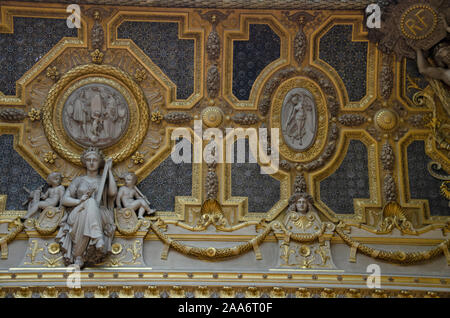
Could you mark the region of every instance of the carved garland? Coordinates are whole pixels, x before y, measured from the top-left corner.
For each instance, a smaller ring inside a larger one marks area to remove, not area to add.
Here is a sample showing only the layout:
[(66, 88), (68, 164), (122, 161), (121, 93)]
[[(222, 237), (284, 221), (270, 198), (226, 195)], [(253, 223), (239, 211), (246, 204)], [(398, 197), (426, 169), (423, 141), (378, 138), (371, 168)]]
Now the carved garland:
[(13, 223), (14, 228), (13, 230), (9, 232), (6, 236), (1, 238), (0, 240), (1, 254), (1, 258), (3, 259), (7, 259), (8, 257), (8, 251), (7, 244), (14, 240), (19, 233), (24, 229), (24, 224), (21, 222), (20, 218), (16, 218), (16, 219), (9, 223), (8, 229)]
[(347, 235), (343, 231), (340, 227), (343, 227), (341, 222), (336, 229), (336, 233), (340, 236), (347, 245), (353, 248), (370, 257), (394, 263), (405, 264), (412, 264), (431, 259), (436, 257), (446, 252), (444, 250), (449, 248), (450, 243), (450, 239), (445, 240), (435, 247), (427, 251), (417, 252), (405, 252), (400, 250), (394, 251), (390, 251), (375, 249), (367, 246), (352, 239)]
[(265, 228), (263, 232), (255, 237), (249, 241), (243, 244), (238, 245), (231, 248), (219, 248), (217, 249), (213, 247), (205, 248), (194, 247), (180, 243), (179, 241), (173, 240), (159, 230), (157, 226), (152, 222), (151, 227), (155, 234), (168, 246), (172, 247), (179, 252), (186, 255), (195, 256), (201, 258), (223, 258), (240, 255), (261, 244), (266, 237), (271, 231), (272, 229), (270, 225)]

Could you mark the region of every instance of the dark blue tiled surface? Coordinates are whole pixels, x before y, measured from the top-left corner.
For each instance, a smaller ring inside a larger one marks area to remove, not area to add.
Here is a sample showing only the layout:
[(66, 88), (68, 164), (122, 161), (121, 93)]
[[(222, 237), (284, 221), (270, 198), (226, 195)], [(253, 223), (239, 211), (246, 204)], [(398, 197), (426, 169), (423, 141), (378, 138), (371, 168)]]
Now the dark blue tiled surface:
[(77, 28), (71, 29), (67, 27), (65, 19), (24, 18), (18, 17), (14, 17), (14, 34), (0, 33), (0, 90), (6, 95), (15, 95), (15, 83), (25, 73), (44, 55), (64, 37), (77, 37)]
[(366, 79), (367, 67), (367, 52), (368, 46), (367, 42), (352, 42), (352, 25), (334, 25), (320, 40), (319, 58), (333, 67), (342, 79), (347, 90), (348, 96), (350, 101), (360, 101), (366, 94), (366, 87), (367, 83)]
[(151, 203), (151, 207), (159, 211), (174, 211), (175, 196), (192, 196), (192, 164), (185, 163), (177, 164), (174, 163), (170, 155), (161, 163), (161, 164), (150, 173), (143, 181), (138, 184), (138, 187)]
[(414, 141), (407, 147), (408, 167), (410, 194), (412, 199), (425, 199), (429, 201), (430, 213), (433, 216), (441, 215), (446, 216), (450, 216), (450, 208), (446, 199), (440, 195), (440, 186), (442, 182), (436, 179), (430, 175), (427, 169), (427, 163), (432, 160), (425, 154), (425, 146), (423, 141)]
[(276, 33), (267, 25), (263, 24), (250, 24), (249, 29), (249, 41), (233, 41), (233, 76), (232, 93), (240, 100), (248, 100), (252, 86), (257, 77), (264, 68), (269, 64), (280, 57), (280, 39)]
[(248, 212), (267, 212), (276, 202), (280, 200), (280, 182), (269, 175), (260, 173), (260, 166), (256, 163), (249, 163), (249, 144), (247, 139), (245, 139), (245, 150), (246, 156), (245, 163), (237, 163), (237, 156), (236, 147), (237, 143), (235, 143), (233, 148), (234, 154), (234, 163), (231, 164), (231, 181), (232, 196), (239, 196), (248, 197)]
[(354, 214), (353, 198), (370, 198), (369, 188), (368, 165), (368, 158), (366, 146), (360, 141), (351, 139), (346, 156), (338, 169), (330, 176), (320, 182), (320, 199), (332, 210), (338, 214)]
[(147, 56), (149, 56), (155, 64), (159, 66), (164, 73), (174, 82), (177, 87), (177, 99), (187, 99), (194, 91), (194, 40), (186, 39), (179, 39), (178, 28), (178, 23), (166, 22), (136, 22), (128, 21), (121, 24), (118, 29), (118, 38), (129, 39), (133, 40), (135, 44), (141, 48)]
[(24, 186), (30, 190), (36, 189), (40, 186), (46, 184), (45, 180), (13, 149), (13, 135), (0, 135), (0, 150), (1, 154), (0, 169), (0, 194), (7, 194), (6, 210), (26, 210), (26, 207), (22, 206), (22, 202), (26, 201), (28, 194), (23, 188)]

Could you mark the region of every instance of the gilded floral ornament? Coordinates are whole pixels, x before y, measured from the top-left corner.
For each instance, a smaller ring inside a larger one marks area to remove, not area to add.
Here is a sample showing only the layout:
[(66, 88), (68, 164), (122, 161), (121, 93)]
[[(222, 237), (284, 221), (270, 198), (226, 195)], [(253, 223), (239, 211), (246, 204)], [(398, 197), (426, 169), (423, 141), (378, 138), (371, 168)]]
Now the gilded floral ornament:
[(55, 153), (52, 151), (50, 151), (44, 154), (44, 161), (49, 164), (54, 164), (57, 157)]
[(47, 248), (48, 252), (53, 255), (58, 254), (60, 251), (60, 245), (57, 243), (51, 243)]
[(91, 54), (92, 62), (96, 64), (101, 64), (103, 60), (104, 54), (98, 49), (94, 50), (96, 51), (91, 52)]
[(112, 246), (112, 254), (117, 255), (121, 253), (123, 248), (121, 244), (119, 243), (114, 243)]
[(217, 107), (208, 107), (203, 110), (202, 115), (202, 119), (204, 124), (209, 127), (217, 127), (222, 123), (223, 119), (223, 113), (221, 109)]
[(395, 128), (397, 124), (398, 118), (397, 120), (397, 115), (392, 111), (389, 109), (380, 109), (375, 115), (375, 122), (378, 128), (385, 131), (389, 131)]
[(28, 112), (28, 116), (31, 121), (39, 121), (41, 118), (41, 111), (39, 109), (33, 108)]
[(152, 111), (151, 117), (151, 121), (157, 124), (158, 124), (162, 121), (163, 117), (160, 111), (154, 111), (153, 113)]
[(141, 164), (144, 163), (144, 155), (141, 153), (137, 151), (132, 157), (131, 159), (135, 165)]
[(47, 68), (46, 72), (46, 76), (51, 79), (55, 82), (58, 81), (60, 75), (56, 67), (57, 66), (55, 66)]
[(147, 79), (147, 72), (145, 70), (141, 69), (137, 69), (134, 76), (136, 81), (139, 83)]
[(404, 120), (408, 114), (407, 110), (397, 102), (393, 102), (390, 106), (387, 102), (377, 102), (370, 106), (367, 113), (371, 117), (369, 123), (371, 124), (367, 127), (367, 131), (378, 141), (381, 141), (382, 137), (386, 139), (391, 137), (397, 142), (408, 131), (408, 127), (405, 125)]

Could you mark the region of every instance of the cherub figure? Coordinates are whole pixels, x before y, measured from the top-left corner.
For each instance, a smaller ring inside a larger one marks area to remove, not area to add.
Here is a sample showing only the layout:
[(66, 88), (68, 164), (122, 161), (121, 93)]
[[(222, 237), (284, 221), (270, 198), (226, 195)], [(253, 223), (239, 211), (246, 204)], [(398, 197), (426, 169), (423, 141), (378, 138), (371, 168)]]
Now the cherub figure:
[(144, 217), (144, 213), (146, 212), (150, 215), (154, 213), (156, 210), (150, 208), (149, 203), (145, 196), (141, 193), (137, 187), (136, 188), (137, 177), (134, 173), (130, 172), (124, 176), (125, 186), (120, 187), (116, 200), (117, 207), (121, 208), (123, 204), (123, 208), (130, 208), (134, 210), (134, 211), (138, 210), (138, 218), (141, 219)]
[(61, 173), (57, 172), (51, 172), (47, 178), (47, 183), (51, 186), (44, 194), (40, 189), (30, 192), (30, 201), (28, 205), (28, 211), (24, 218), (25, 219), (31, 218), (35, 214), (40, 210), (43, 210), (48, 207), (55, 207), (59, 206), (61, 200), (65, 192), (65, 186), (61, 185), (62, 177)]

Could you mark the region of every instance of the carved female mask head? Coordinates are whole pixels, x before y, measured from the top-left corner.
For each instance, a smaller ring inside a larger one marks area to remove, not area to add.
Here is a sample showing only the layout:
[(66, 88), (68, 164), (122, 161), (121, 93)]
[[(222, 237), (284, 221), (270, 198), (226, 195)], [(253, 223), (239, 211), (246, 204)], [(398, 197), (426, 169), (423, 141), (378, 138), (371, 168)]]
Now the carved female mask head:
[(308, 208), (309, 208), (307, 199), (304, 197), (300, 197), (296, 203), (295, 207), (297, 212), (304, 213), (308, 212)]

